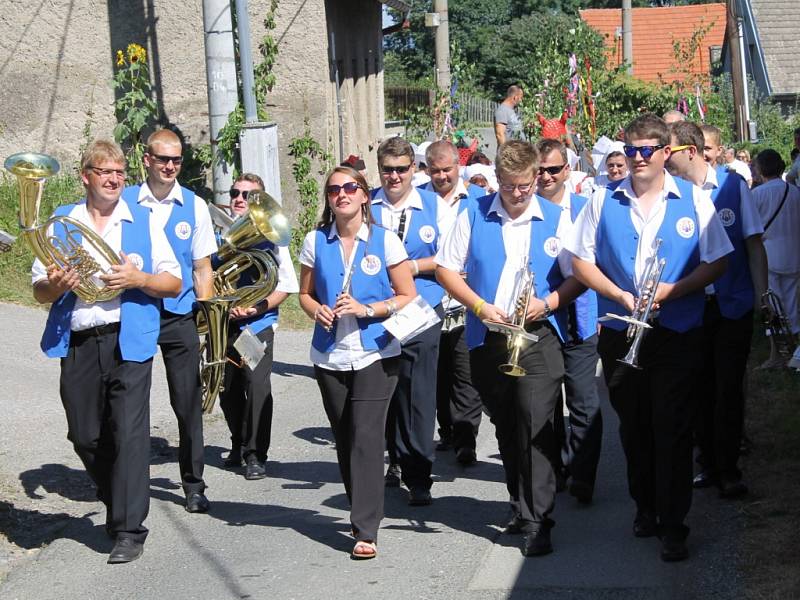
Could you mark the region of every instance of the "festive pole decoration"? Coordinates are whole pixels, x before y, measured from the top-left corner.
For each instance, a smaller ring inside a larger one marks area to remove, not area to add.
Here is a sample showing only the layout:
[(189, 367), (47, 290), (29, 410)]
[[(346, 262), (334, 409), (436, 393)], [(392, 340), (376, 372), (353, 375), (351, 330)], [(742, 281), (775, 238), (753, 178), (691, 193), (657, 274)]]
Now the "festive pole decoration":
[(695, 87), (695, 99), (697, 108), (701, 122), (705, 122), (706, 109), (702, 100), (701, 87), (699, 83)]
[(594, 145), (596, 138), (596, 112), (592, 88), (591, 71), (592, 67), (588, 56), (584, 56), (584, 65), (586, 74), (585, 79), (581, 82), (584, 93), (582, 95), (584, 115), (587, 118), (589, 131), (592, 145)]

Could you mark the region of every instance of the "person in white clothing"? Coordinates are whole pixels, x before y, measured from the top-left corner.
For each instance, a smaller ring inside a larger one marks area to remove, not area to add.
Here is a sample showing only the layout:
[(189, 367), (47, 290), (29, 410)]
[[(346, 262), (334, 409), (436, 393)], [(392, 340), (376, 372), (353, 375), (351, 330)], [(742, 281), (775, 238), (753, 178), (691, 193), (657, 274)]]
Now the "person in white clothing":
[(338, 463), (351, 509), (352, 534), (357, 539), (351, 555), (356, 559), (374, 558), (377, 554), (377, 534), (383, 514), (384, 494), (383, 469), (384, 434), (389, 403), (397, 381), (400, 344), (381, 323), (413, 299), (416, 293), (405, 249), (397, 235), (373, 224), (369, 203), (369, 190), (363, 176), (352, 168), (341, 166), (330, 171), (323, 189), (325, 208), (318, 227), (306, 235), (301, 253), (300, 306), (315, 323), (310, 357), (336, 443)]

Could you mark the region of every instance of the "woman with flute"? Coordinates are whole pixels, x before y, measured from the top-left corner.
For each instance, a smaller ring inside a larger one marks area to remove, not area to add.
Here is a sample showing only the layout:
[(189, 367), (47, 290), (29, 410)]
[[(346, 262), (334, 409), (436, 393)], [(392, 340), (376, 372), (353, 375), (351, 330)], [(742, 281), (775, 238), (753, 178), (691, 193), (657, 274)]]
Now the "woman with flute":
[(324, 186), (325, 209), (318, 227), (306, 235), (300, 257), (301, 266), (300, 305), (315, 322), (310, 354), (326, 412), (335, 438), (339, 467), (351, 507), (351, 527), (356, 542), (352, 552), (353, 559), (368, 559), (377, 556), (377, 533), (383, 515), (384, 493), (383, 471), (384, 435), (388, 406), (396, 384), (400, 344), (384, 327), (382, 322), (413, 299), (416, 291), (403, 244), (395, 234), (374, 224), (369, 207), (368, 186), (363, 176), (351, 167), (339, 166), (330, 171)]

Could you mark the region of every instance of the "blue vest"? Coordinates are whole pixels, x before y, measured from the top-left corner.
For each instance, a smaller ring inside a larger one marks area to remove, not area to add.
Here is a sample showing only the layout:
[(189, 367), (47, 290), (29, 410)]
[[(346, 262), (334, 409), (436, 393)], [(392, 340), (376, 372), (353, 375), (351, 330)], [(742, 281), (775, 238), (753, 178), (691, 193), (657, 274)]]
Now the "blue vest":
[[(471, 225), (471, 233), (466, 267), (467, 285), (487, 302), (494, 303), (501, 274), (507, 259), (502, 236), (502, 222), (500, 216), (488, 211), (496, 194), (471, 202), (467, 207)], [(557, 262), (558, 251), (552, 257), (545, 251), (545, 247), (552, 248), (557, 232), (561, 209), (548, 201), (535, 197), (532, 201), (538, 202), (545, 220), (531, 219), (529, 267), (534, 274), (536, 297), (544, 298), (563, 283), (564, 279)], [(482, 345), (487, 331), (481, 320), (469, 311), (466, 320), (466, 340), (470, 350)], [(560, 308), (548, 317), (563, 342), (566, 330), (566, 312), (564, 308)], [(507, 257), (513, 260), (523, 257)]]
[[(156, 351), (160, 322), (159, 299), (149, 296), (139, 289), (128, 289), (121, 294), (119, 346), (123, 361), (144, 362), (152, 358)], [(40, 346), (44, 353), (50, 358), (62, 358), (67, 356), (71, 332), (71, 318), (77, 297), (72, 291), (64, 294), (51, 306)], [(129, 256), (135, 254), (142, 258), (142, 271), (152, 273), (152, 258), (149, 225), (150, 212), (135, 202), (128, 204), (134, 221), (122, 221), (122, 251)], [(75, 205), (62, 205), (55, 210), (55, 215), (68, 216)], [(62, 226), (54, 225), (54, 235), (64, 240), (65, 232)], [(79, 244), (82, 240), (82, 236), (78, 234), (74, 236)]]
[[(634, 280), (634, 267), (638, 249), (639, 237), (633, 225), (629, 200), (623, 193), (617, 191), (619, 182), (614, 182), (607, 187), (596, 236), (597, 265), (604, 274), (620, 288), (636, 295)], [(665, 215), (657, 236), (662, 242), (658, 257), (667, 259), (661, 278), (663, 282), (674, 283), (694, 270), (700, 264), (698, 222), (693, 202), (693, 187), (691, 183), (675, 177), (680, 196), (669, 195), (667, 199)], [(702, 289), (663, 304), (659, 314), (659, 324), (678, 333), (701, 326), (704, 308), (704, 294)], [(600, 314), (613, 313), (621, 315), (630, 314), (621, 305), (599, 294), (598, 307)], [(602, 325), (618, 330), (626, 328), (628, 324), (617, 320), (604, 321)], [(682, 234), (677, 233), (680, 223)]]
[[(422, 201), (422, 209), (410, 208), (413, 214), (405, 231), (403, 243), (410, 259), (417, 259), (430, 257), (437, 253), (439, 232), (437, 223), (438, 201), (438, 195), (419, 188), (418, 192)], [(425, 273), (415, 277), (416, 290), (432, 308), (441, 304), (444, 294), (444, 290), (436, 279), (434, 273)], [(372, 210), (376, 223), (383, 226), (383, 208), (381, 204), (377, 203), (372, 204)], [(420, 234), (423, 228), (430, 241), (424, 241)], [(375, 198), (381, 188), (372, 191), (372, 197)]]
[[(579, 339), (584, 340), (596, 334), (597, 330), (598, 306), (598, 297), (594, 290), (589, 289), (574, 300), (573, 307), (569, 308), (571, 314), (574, 309), (575, 330)], [(572, 193), (570, 195), (571, 205), (570, 212), (571, 222), (575, 222), (579, 214), (588, 201), (586, 197)]]
[[(359, 240), (354, 259), (354, 269), (351, 281), (351, 294), (359, 303), (368, 304), (385, 300), (394, 296), (386, 265), (385, 240), (386, 229), (372, 225), (367, 243)], [(333, 307), (344, 283), (346, 269), (342, 257), (339, 238), (335, 236), (329, 238), (330, 225), (315, 231), (315, 253), (314, 276), (315, 293), (320, 303)], [(357, 318), (361, 334), (361, 343), (365, 350), (378, 350), (384, 348), (393, 338), (378, 318)], [(336, 329), (338, 324), (335, 320), (330, 333), (316, 323), (312, 339), (313, 348), (326, 354), (332, 351), (336, 342)], [(365, 266), (370, 273), (364, 271)]]
[[(279, 315), (279, 307), (275, 306), (270, 308), (261, 314), (231, 322), (231, 326), (237, 327), (240, 331), (249, 326), (255, 335), (276, 323)], [(248, 286), (253, 284), (252, 269), (249, 269), (240, 275), (237, 287)], [(271, 252), (278, 262), (278, 254), (277, 247), (268, 240), (260, 244), (257, 244), (254, 248)], [(216, 254), (212, 262), (216, 262)]]
[[(195, 226), (195, 196), (193, 192), (181, 186), (183, 203), (173, 202), (170, 216), (165, 225), (164, 231), (181, 269), (182, 285), (181, 293), (175, 298), (163, 298), (163, 306), (166, 311), (179, 315), (185, 315), (192, 311), (195, 298), (193, 275), (192, 243)], [(140, 186), (125, 187), (122, 197), (130, 204), (138, 203)], [(179, 237), (178, 230), (182, 233)]]
[(754, 308), (754, 292), (743, 231), (743, 224), (741, 210), (740, 184), (743, 180), (740, 175), (721, 167), (716, 170), (719, 185), (710, 193), (713, 202), (734, 249), (733, 253), (728, 255), (728, 268), (719, 279), (713, 283), (722, 316), (729, 319), (739, 319)]

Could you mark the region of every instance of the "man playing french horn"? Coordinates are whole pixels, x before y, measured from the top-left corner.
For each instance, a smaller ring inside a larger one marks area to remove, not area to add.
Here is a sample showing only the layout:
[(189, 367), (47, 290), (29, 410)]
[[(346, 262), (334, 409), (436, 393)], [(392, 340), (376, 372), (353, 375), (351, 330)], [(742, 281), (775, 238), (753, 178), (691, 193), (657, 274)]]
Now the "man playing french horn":
[(655, 289), (650, 315), (659, 312), (644, 336), (636, 361), (640, 369), (617, 362), (629, 352), (628, 323), (618, 319), (603, 320), (599, 342), (599, 351), (612, 405), (619, 416), (621, 441), (626, 458), (629, 492), (638, 507), (632, 530), (636, 537), (662, 536), (661, 559), (674, 562), (689, 557), (685, 541), (689, 531), (684, 522), (690, 508), (692, 495), (692, 420), (695, 413), (692, 390), (701, 360), (700, 342), (705, 299), (702, 289), (723, 274), (732, 246), (708, 196), (697, 186), (669, 175), (663, 168), (671, 153), (669, 132), (663, 120), (649, 113), (634, 119), (625, 130), (625, 151), (630, 175), (624, 179), (597, 190), (576, 221), (574, 235), (565, 246), (572, 253), (575, 276), (598, 293), (598, 313), (630, 317), (646, 287), (654, 285), (657, 278), (643, 281), (648, 264), (653, 265), (655, 257), (666, 259)]
[[(180, 268), (165, 235), (146, 208), (120, 200), (126, 177), (124, 153), (115, 142), (99, 140), (88, 145), (81, 160), (81, 178), (86, 190), (86, 200), (58, 207), (55, 215), (75, 219), (99, 236), (99, 249), (86, 235), (74, 234), (73, 239), (100, 264), (106, 246), (121, 257), (122, 263), (110, 266), (98, 277), (106, 291), (119, 292), (114, 298), (90, 303), (75, 295), (82, 282), (75, 268), (53, 263), (45, 265), (38, 258), (32, 267), (33, 295), (39, 303), (52, 303), (41, 345), (47, 356), (61, 358), (60, 390), (68, 425), (68, 437), (97, 487), (97, 496), (106, 506), (106, 532), (117, 541), (108, 558), (109, 563), (125, 563), (140, 557), (148, 530), (143, 524), (149, 510), (149, 398), (153, 357), (159, 332), (160, 298), (175, 297), (181, 289)], [(62, 223), (52, 225), (52, 235), (66, 244)]]
[[(461, 212), (436, 257), (437, 277), (449, 294), (472, 310), (467, 314), (466, 331), (473, 381), (491, 414), (503, 462), (513, 515), (505, 530), (508, 534), (525, 533), (522, 551), (526, 557), (551, 553), (550, 533), (556, 488), (552, 462), (557, 451), (553, 427), (554, 409), (564, 372), (561, 350), (565, 323), (565, 308), (584, 288), (571, 276), (569, 258), (561, 250), (561, 238), (568, 233), (560, 225), (560, 208), (534, 195), (539, 163), (538, 152), (530, 143), (514, 139), (499, 147), (496, 162), (500, 192), (478, 199)], [(485, 321), (516, 325), (519, 333), (509, 336), (487, 329)], [(527, 308), (518, 320), (512, 316), (519, 305)], [(509, 360), (509, 351), (520, 342), (520, 348), (511, 352), (519, 357)]]

